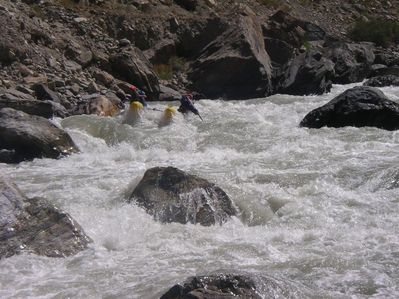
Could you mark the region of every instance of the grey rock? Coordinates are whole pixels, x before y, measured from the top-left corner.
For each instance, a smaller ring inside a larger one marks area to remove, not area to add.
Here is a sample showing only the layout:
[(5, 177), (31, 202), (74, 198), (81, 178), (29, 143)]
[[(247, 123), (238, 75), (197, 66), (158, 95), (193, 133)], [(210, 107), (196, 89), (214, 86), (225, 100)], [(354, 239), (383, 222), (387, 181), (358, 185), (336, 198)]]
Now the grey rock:
[(289, 62), (283, 71), (283, 75), (282, 78), (276, 78), (276, 82), (275, 86), (276, 92), (286, 94), (297, 95), (320, 94), (330, 91), (332, 84), (332, 80), (334, 77), (334, 64), (331, 60), (324, 58), (320, 52), (312, 50), (296, 55), (293, 60)]
[(231, 200), (222, 189), (204, 179), (186, 173), (178, 169), (171, 167), (156, 167), (146, 171), (142, 179), (129, 198), (129, 202), (134, 202), (143, 208), (157, 220), (162, 222), (197, 223), (207, 226), (215, 224), (221, 224), (228, 220), (231, 216), (236, 215), (236, 211)]
[(137, 48), (124, 48), (124, 50), (119, 53), (113, 55), (109, 57), (110, 69), (110, 73), (119, 79), (130, 82), (146, 92), (147, 96), (151, 99), (157, 99), (159, 94), (159, 82), (157, 76), (152, 70), (152, 66), (141, 51)]
[(366, 81), (363, 85), (366, 86), (378, 87), (391, 86), (399, 86), (399, 76), (391, 75), (386, 75), (384, 76), (380, 76), (371, 78)]
[(91, 241), (85, 234), (79, 225), (72, 219), (70, 215), (60, 210), (52, 205), (44, 199), (40, 198), (29, 199), (19, 190), (17, 186), (4, 178), (0, 177), (0, 259), (14, 255), (24, 251), (32, 252), (36, 254), (52, 257), (63, 257), (72, 255), (84, 250)]
[(79, 151), (69, 135), (63, 130), (59, 128), (46, 119), (42, 117), (30, 115), (20, 111), (9, 108), (2, 108), (0, 111), (0, 147), (9, 150), (15, 150), (16, 154), (15, 159), (15, 163), (36, 158), (59, 158)]
[(230, 99), (241, 99), (258, 97), (262, 97), (270, 94), (272, 89), (271, 78), (271, 61), (265, 49), (262, 31), (260, 24), (256, 16), (249, 9), (245, 15), (240, 15), (236, 23), (231, 25), (229, 29), (204, 48), (199, 57), (192, 65), (191, 70), (188, 75), (188, 79), (192, 82), (192, 89), (201, 93), (210, 98), (215, 98), (222, 97)]

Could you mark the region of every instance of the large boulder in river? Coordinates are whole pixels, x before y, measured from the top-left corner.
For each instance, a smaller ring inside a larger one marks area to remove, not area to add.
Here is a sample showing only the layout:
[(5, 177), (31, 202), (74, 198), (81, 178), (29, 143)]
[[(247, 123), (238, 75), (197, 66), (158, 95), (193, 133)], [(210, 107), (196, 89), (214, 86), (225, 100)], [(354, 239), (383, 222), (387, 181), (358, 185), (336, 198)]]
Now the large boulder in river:
[(151, 99), (157, 99), (159, 92), (159, 82), (155, 73), (153, 72), (151, 64), (144, 55), (138, 48), (129, 47), (127, 48), (123, 48), (120, 52), (110, 56), (109, 61), (109, 72), (117, 78), (135, 85), (146, 92), (147, 96)]
[[(4, 108), (0, 110), (0, 148), (14, 152), (12, 162), (17, 163), (21, 161), (44, 157), (51, 158), (57, 158), (71, 154), (79, 151), (69, 135), (63, 130), (59, 128), (46, 119), (38, 116), (33, 116), (20, 111), (15, 110), (11, 108)], [(11, 162), (8, 158), (6, 162)]]
[(399, 86), (399, 76), (391, 75), (387, 75), (383, 76), (379, 76), (368, 79), (363, 85), (366, 86), (380, 87), (389, 86)]
[(345, 91), (323, 106), (316, 109), (307, 114), (300, 124), (301, 127), (320, 128), (324, 126), (331, 127), (339, 127), (350, 126), (361, 127), (370, 126), (388, 130), (395, 130), (399, 129), (399, 104), (390, 100), (378, 89), (371, 87), (359, 86)]
[(282, 68), (282, 76), (275, 78), (275, 91), (279, 93), (295, 95), (322, 94), (330, 91), (332, 84), (332, 80), (334, 76), (334, 63), (330, 60), (323, 57), (320, 51), (310, 50), (303, 53), (301, 53), (294, 57), (286, 66)]
[(270, 59), (265, 49), (261, 26), (256, 16), (248, 8), (245, 15), (239, 16), (237, 22), (231, 24), (227, 30), (204, 48), (197, 60), (193, 63), (192, 68), (188, 75), (188, 79), (192, 82), (192, 89), (201, 93), (210, 98), (215, 98), (222, 97), (230, 99), (241, 99), (259, 97), (265, 96), (271, 93), (271, 64)]
[(0, 177), (0, 258), (8, 257), (23, 251), (33, 252), (37, 254), (52, 257), (63, 257), (75, 254), (80, 251), (86, 249), (88, 244), (91, 240), (85, 234), (79, 225), (72, 219), (70, 215), (58, 209), (45, 200), (40, 198), (29, 199), (20, 191), (16, 185)]
[(129, 202), (135, 202), (158, 220), (162, 222), (176, 222), (184, 224), (189, 222), (194, 224), (198, 223), (204, 225), (222, 224), (231, 216), (236, 215), (236, 211), (231, 200), (223, 190), (206, 180), (193, 175), (188, 174), (176, 168), (170, 167), (156, 167), (150, 169), (145, 172), (144, 176), (129, 198)]

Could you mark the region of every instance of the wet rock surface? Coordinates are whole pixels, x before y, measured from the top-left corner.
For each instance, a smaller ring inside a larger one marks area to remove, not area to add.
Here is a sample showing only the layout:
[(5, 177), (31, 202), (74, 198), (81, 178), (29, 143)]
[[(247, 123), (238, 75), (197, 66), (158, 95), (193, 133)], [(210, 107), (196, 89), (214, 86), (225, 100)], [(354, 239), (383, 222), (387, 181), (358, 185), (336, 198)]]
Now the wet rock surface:
[(144, 176), (129, 198), (129, 202), (133, 202), (144, 208), (148, 213), (154, 216), (156, 220), (163, 222), (171, 222), (199, 224), (207, 226), (215, 224), (222, 224), (232, 216), (236, 215), (236, 211), (231, 200), (222, 189), (204, 179), (194, 176), (172, 167), (158, 167), (149, 169), (145, 172)]
[(164, 299), (207, 299), (226, 298), (230, 299), (239, 298), (241, 299), (248, 298), (258, 299), (263, 298), (320, 298), (321, 294), (316, 291), (311, 291), (303, 286), (298, 286), (290, 282), (281, 280), (270, 276), (244, 273), (222, 273), (218, 272), (207, 275), (197, 276), (187, 278), (183, 283), (175, 285), (159, 298)]
[(91, 241), (85, 234), (79, 225), (72, 219), (70, 215), (60, 210), (42, 198), (35, 198), (29, 199), (20, 191), (16, 185), (0, 176), (0, 259), (14, 255), (23, 251), (32, 252), (36, 254), (52, 257), (63, 257), (75, 254), (85, 249)]
[(307, 114), (301, 122), (299, 126), (313, 128), (320, 128), (325, 126), (330, 127), (340, 127), (349, 126), (362, 127), (369, 126), (389, 130), (395, 130), (399, 129), (399, 104), (388, 99), (379, 89), (371, 87), (361, 86), (347, 90), (323, 106), (314, 110)]
[(50, 158), (59, 158), (79, 151), (69, 135), (63, 130), (59, 128), (46, 119), (38, 116), (33, 116), (11, 108), (4, 108), (0, 110), (0, 145), (1, 149), (14, 151), (13, 163), (17, 163), (24, 160), (28, 160), (45, 157)]

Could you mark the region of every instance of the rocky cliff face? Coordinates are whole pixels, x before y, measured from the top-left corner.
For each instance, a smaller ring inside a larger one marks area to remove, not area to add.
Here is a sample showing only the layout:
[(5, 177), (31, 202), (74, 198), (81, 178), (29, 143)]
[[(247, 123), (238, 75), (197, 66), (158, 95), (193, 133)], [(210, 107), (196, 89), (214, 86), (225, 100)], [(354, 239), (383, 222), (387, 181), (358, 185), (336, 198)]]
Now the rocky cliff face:
[[(353, 43), (347, 37), (347, 30), (356, 20), (382, 16), (389, 20), (398, 20), (398, 14), (395, 10), (386, 8), (398, 4), (396, 0), (382, 5), (381, 0), (366, 4), (361, 1), (286, 1), (248, 0), (244, 1), (188, 0), (183, 1), (161, 0), (102, 1), (56, 0), (4, 1), (0, 6), (0, 24), (4, 29), (0, 39), (0, 97), (3, 101), (2, 107), (16, 107), (16, 99), (25, 98), (24, 103), (30, 107), (19, 106), (22, 111), (38, 111), (47, 117), (86, 113), (113, 115), (131, 94), (129, 87), (132, 83), (146, 92), (150, 100), (173, 99), (170, 95), (194, 91), (201, 96), (208, 98), (243, 99), (266, 96), (275, 93), (304, 94), (320, 94), (328, 91), (332, 83), (348, 83), (362, 80), (372, 74), (374, 63), (388, 61), (384, 57), (393, 57), (390, 62), (395, 62), (396, 52), (376, 49), (373, 44)], [(15, 90), (26, 95), (10, 96)], [(46, 103), (29, 102), (26, 98)], [(101, 96), (103, 100), (93, 102)]]

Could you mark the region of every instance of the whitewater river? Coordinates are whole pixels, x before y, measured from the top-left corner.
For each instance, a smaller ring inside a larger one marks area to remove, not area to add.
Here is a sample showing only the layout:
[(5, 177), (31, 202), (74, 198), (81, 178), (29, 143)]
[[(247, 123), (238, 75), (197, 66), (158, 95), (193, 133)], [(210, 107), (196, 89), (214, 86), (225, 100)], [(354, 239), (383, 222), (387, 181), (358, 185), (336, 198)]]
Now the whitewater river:
[[(208, 274), (217, 271), (263, 274), (270, 277), (297, 298), (399, 298), (399, 133), (372, 128), (308, 129), (298, 127), (299, 121), (311, 110), (320, 106), (353, 85), (337, 86), (328, 95), (304, 97), (277, 95), (264, 99), (228, 102), (204, 100), (195, 103), (203, 116), (204, 123), (193, 115), (187, 119), (178, 116), (172, 125), (159, 129), (156, 124), (159, 112), (147, 111), (144, 120), (134, 127), (122, 125), (119, 119), (83, 115), (54, 121), (67, 130), (82, 152), (60, 160), (40, 159), (15, 165), (0, 164), (0, 173), (12, 179), (29, 197), (44, 196), (72, 215), (94, 241), (88, 250), (64, 259), (41, 257), (27, 253), (0, 260), (0, 298), (159, 298), (168, 288), (192, 275)], [(156, 166), (173, 166), (216, 183), (230, 196), (241, 213), (222, 226), (203, 227), (199, 225), (159, 224), (137, 206), (125, 204), (125, 200), (147, 169)], [(391, 100), (399, 101), (399, 88), (382, 88)], [(151, 107), (164, 108), (162, 103), (153, 103)]]

